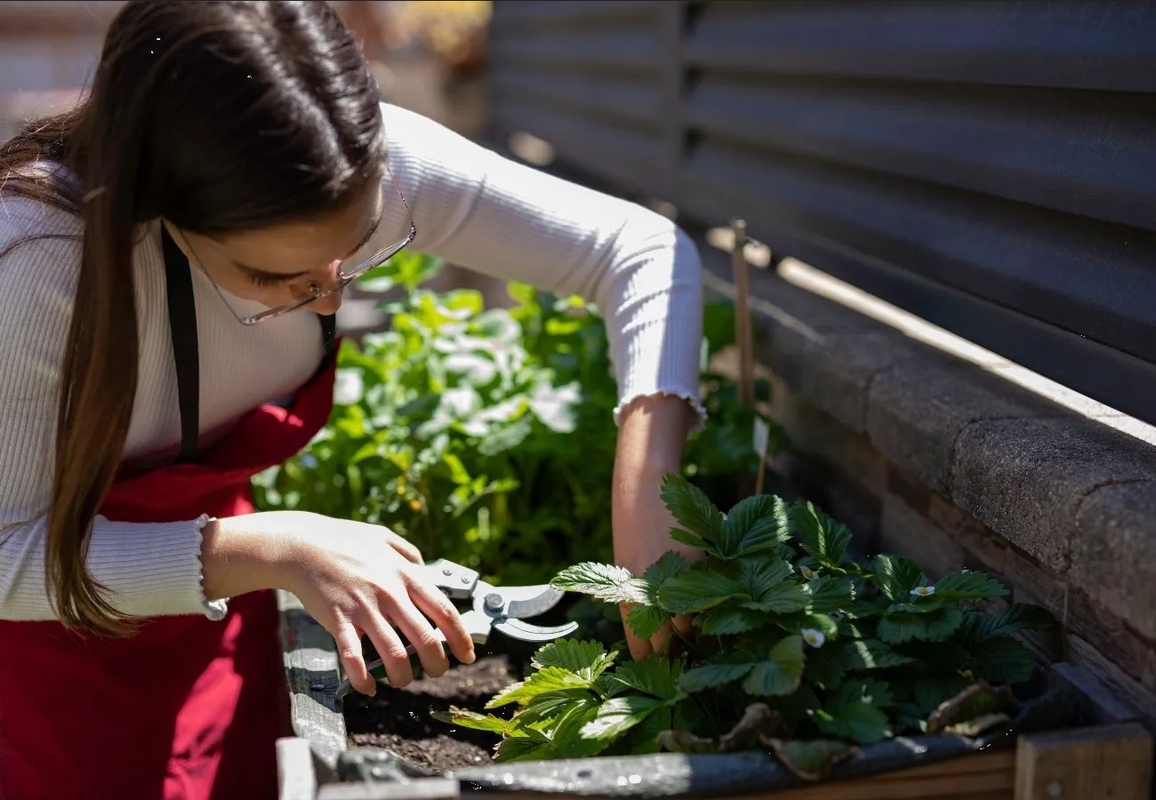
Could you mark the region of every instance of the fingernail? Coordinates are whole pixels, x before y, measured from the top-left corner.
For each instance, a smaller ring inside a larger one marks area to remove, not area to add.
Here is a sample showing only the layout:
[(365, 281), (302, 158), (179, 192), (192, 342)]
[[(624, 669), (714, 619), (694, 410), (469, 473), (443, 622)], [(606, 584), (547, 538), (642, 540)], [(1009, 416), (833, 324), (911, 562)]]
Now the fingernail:
[(471, 664), (475, 662), (476, 658), (476, 653), (472, 650), (467, 654), (468, 658), (464, 659), (464, 663)]

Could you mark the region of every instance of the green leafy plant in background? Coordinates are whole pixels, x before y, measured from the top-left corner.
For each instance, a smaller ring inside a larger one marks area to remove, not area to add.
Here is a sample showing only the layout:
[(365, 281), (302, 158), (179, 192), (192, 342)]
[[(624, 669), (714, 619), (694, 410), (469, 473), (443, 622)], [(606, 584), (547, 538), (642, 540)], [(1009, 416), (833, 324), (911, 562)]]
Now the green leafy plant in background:
[(1012, 633), (1054, 625), (1051, 615), (1035, 605), (1013, 604), (989, 611), (990, 602), (1007, 595), (1006, 587), (983, 573), (962, 571), (934, 582), (911, 560), (880, 554), (863, 565), (850, 557), (851, 532), (808, 502), (790, 503), (769, 494), (743, 499), (725, 514), (683, 477), (669, 475), (661, 495), (679, 524), (670, 535), (702, 553), (693, 563), (670, 551), (641, 576), (605, 563), (581, 563), (560, 571), (553, 585), (610, 604), (632, 604), (627, 623), (640, 638), (650, 636), (675, 615), (694, 614), (693, 634), (682, 640), (678, 658), (657, 655), (638, 662), (617, 663), (618, 653), (586, 640), (557, 642), (539, 651), (530, 676), (494, 697), (489, 708), (515, 707), (509, 718), (454, 709), (435, 715), (447, 722), (500, 734), (497, 760), (525, 760), (668, 750), (714, 752), (759, 748), (772, 751), (798, 777), (817, 780), (856, 748), (899, 735), (945, 731), (972, 735), (1009, 725), (1015, 702), (1010, 686), (1032, 678), (1033, 656)]
[[(617, 430), (611, 417), (618, 397), (604, 324), (595, 307), (516, 283), (509, 284), (510, 307), (485, 309), (481, 293), (468, 290), (435, 292), (423, 287), (439, 270), (440, 262), (422, 255), (404, 253), (359, 281), (361, 289), (397, 295), (385, 308), (390, 317), (389, 331), (345, 342), (340, 351), (335, 409), (329, 423), (298, 457), (255, 478), (257, 505), (263, 509), (298, 509), (385, 525), (415, 542), (427, 557), (445, 557), (479, 570), (488, 578), (508, 583), (540, 583), (577, 561), (611, 559), (611, 480)], [(685, 472), (699, 482), (751, 469), (754, 456), (749, 433), (755, 411), (736, 408), (732, 384), (705, 371), (704, 401), (713, 414), (707, 429), (691, 438)], [(707, 308), (704, 360), (733, 340), (733, 314), (724, 303)]]

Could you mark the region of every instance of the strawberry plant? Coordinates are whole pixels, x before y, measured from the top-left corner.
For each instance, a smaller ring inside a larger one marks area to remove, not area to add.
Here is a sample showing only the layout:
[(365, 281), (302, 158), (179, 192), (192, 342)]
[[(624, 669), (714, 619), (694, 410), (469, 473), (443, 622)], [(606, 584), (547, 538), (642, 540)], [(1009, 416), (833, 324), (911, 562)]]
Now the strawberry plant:
[[(257, 477), (253, 484), (260, 509), (299, 509), (387, 526), (417, 543), (428, 558), (442, 556), (479, 570), (489, 579), (510, 583), (534, 583), (547, 580), (567, 564), (611, 558), (611, 487), (616, 435), (612, 414), (618, 399), (604, 323), (593, 306), (514, 283), (507, 285), (512, 307), (487, 309), (477, 291), (432, 292), (422, 285), (439, 271), (440, 262), (420, 254), (402, 253), (361, 280), (361, 289), (395, 293), (397, 300), (385, 306), (392, 322), (388, 331), (345, 342), (340, 350), (335, 408), (329, 423), (299, 456)], [(707, 372), (703, 400), (712, 413), (708, 427), (692, 439), (684, 470), (698, 482), (731, 475), (755, 463), (749, 436), (754, 412), (732, 401), (733, 383)], [(714, 353), (733, 339), (733, 314), (724, 303), (707, 308), (704, 353)]]
[(560, 571), (553, 585), (611, 604), (633, 604), (626, 623), (643, 638), (677, 615), (694, 614), (693, 632), (677, 642), (678, 655), (658, 655), (639, 662), (618, 662), (618, 653), (594, 642), (562, 641), (540, 649), (528, 677), (492, 698), (490, 709), (515, 708), (510, 717), (453, 710), (437, 715), (447, 722), (500, 734), (497, 760), (519, 760), (678, 750), (687, 751), (770, 750), (800, 778), (818, 778), (856, 748), (899, 735), (950, 731), (971, 735), (1009, 724), (1015, 701), (1010, 687), (1032, 677), (1034, 659), (1013, 633), (1050, 627), (1055, 620), (1038, 606), (1013, 603), (991, 611), (992, 601), (1009, 594), (1002, 584), (981, 572), (961, 571), (932, 582), (916, 563), (884, 554), (862, 563), (851, 557), (852, 533), (808, 502), (789, 503), (769, 494), (744, 499), (724, 514), (685, 478), (669, 475), (662, 485), (663, 500), (680, 526), (671, 530), (672, 539), (697, 549), (702, 557), (689, 562), (671, 551), (640, 576), (606, 563), (583, 562)]

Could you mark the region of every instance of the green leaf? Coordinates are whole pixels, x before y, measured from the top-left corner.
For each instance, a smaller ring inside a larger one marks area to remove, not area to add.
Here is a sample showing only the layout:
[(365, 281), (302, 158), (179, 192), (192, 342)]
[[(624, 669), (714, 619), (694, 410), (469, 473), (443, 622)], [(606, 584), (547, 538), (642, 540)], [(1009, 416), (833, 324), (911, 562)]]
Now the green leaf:
[(648, 639), (653, 636), (672, 618), (670, 614), (657, 606), (641, 605), (636, 605), (629, 612), (626, 619), (626, 624), (635, 635), (641, 639)]
[(721, 556), (721, 552), (710, 543), (697, 535), (678, 528), (671, 528), (669, 534), (673, 540), (682, 544), (699, 549), (716, 556)]
[(587, 681), (592, 681), (607, 669), (618, 655), (617, 650), (608, 654), (599, 642), (568, 639), (561, 639), (549, 643), (540, 648), (533, 656), (531, 662), (532, 667), (539, 670), (549, 667), (558, 667), (574, 674)]
[(745, 607), (773, 614), (791, 614), (804, 610), (809, 604), (811, 596), (807, 589), (802, 585), (791, 583), (783, 583), (767, 591), (756, 601), (743, 603)]
[(665, 701), (674, 700), (680, 696), (678, 682), (682, 674), (682, 665), (660, 656), (651, 656), (642, 660), (623, 663), (616, 668), (610, 679), (623, 686)]
[(582, 732), (586, 725), (594, 721), (601, 706), (592, 700), (581, 702), (577, 703), (558, 719), (554, 727), (548, 753), (551, 758), (581, 758), (596, 755), (607, 747), (613, 740), (609, 737), (596, 738), (583, 736)]
[(658, 593), (659, 604), (667, 611), (673, 614), (696, 613), (718, 605), (732, 599), (749, 597), (737, 582), (720, 573), (692, 570), (675, 576), (666, 581)]
[(932, 678), (922, 679), (912, 682), (912, 692), (921, 716), (927, 717), (943, 703), (958, 695), (972, 685), (971, 681), (961, 675), (956, 674)]
[(911, 590), (918, 586), (927, 584), (927, 578), (916, 564), (904, 558), (884, 554), (875, 556), (872, 561), (873, 570), (880, 590), (885, 597), (893, 602), (909, 602), (911, 598)]
[(594, 718), (581, 727), (580, 734), (583, 738), (599, 740), (613, 740), (645, 720), (652, 712), (664, 705), (664, 701), (651, 697), (631, 695), (612, 698), (599, 707)]
[(495, 762), (512, 762), (528, 760), (535, 760), (543, 756), (549, 750), (551, 742), (547, 739), (539, 739), (528, 737), (512, 737), (503, 739), (496, 748), (494, 758)]
[(668, 551), (646, 570), (643, 577), (651, 591), (655, 593), (667, 580), (685, 572), (690, 569), (690, 565), (682, 555), (674, 551)]
[(831, 690), (841, 682), (845, 676), (846, 670), (841, 658), (840, 651), (833, 647), (825, 646), (817, 649), (811, 649), (806, 655), (804, 676), (806, 681), (826, 690)]
[(725, 607), (711, 609), (696, 617), (696, 623), (704, 634), (721, 636), (741, 634), (769, 624), (766, 614), (760, 611), (750, 609)]
[(964, 571), (947, 575), (935, 583), (935, 597), (946, 602), (973, 599), (989, 599), (1008, 595), (1009, 591), (1004, 585), (984, 573)]
[(434, 711), (430, 715), (438, 721), (471, 729), (505, 735), (511, 727), (511, 722), (494, 716), (481, 714), (469, 710), (451, 707), (448, 711)]
[(846, 743), (832, 740), (787, 740), (771, 739), (769, 743), (776, 756), (791, 773), (804, 781), (817, 781), (828, 777), (835, 765), (855, 752), (854, 747)]
[(898, 653), (882, 641), (871, 639), (850, 642), (842, 647), (842, 657), (844, 666), (850, 671), (860, 671), (872, 669), (886, 669), (904, 665), (913, 662), (912, 658)]
[(1031, 679), (1035, 666), (1035, 660), (1030, 651), (1018, 640), (1009, 637), (989, 638), (969, 647), (970, 666), (976, 677), (993, 684), (1009, 684), (1025, 682)]
[(814, 506), (810, 501), (792, 506), (789, 513), (792, 526), (804, 550), (821, 564), (830, 568), (837, 567), (844, 558), (852, 537), (851, 531), (845, 526), (839, 523)]
[(878, 623), (878, 637), (884, 642), (890, 644), (900, 644), (914, 640), (933, 642), (944, 641), (952, 636), (963, 621), (963, 613), (954, 607), (942, 607), (928, 613), (916, 613), (904, 612), (890, 613)]
[(890, 686), (887, 682), (871, 679), (853, 679), (846, 682), (835, 692), (829, 696), (827, 703), (828, 709), (837, 709), (844, 705), (857, 702), (864, 702), (879, 708), (888, 708), (896, 705)]
[(899, 613), (906, 614), (922, 614), (937, 611), (945, 606), (945, 602), (937, 598), (926, 598), (907, 603), (893, 603), (886, 610), (886, 615)]
[(1037, 605), (1024, 603), (1014, 603), (984, 617), (972, 631), (971, 641), (980, 642), (996, 637), (1007, 636), (1020, 630), (1048, 630), (1056, 626), (1055, 617), (1045, 609)]
[(511, 721), (512, 727), (508, 735), (513, 735), (524, 730), (536, 732), (541, 723), (559, 718), (569, 712), (576, 704), (581, 705), (591, 701), (590, 691), (586, 689), (575, 688), (545, 693), (536, 696), (518, 711)]
[(778, 561), (757, 558), (740, 561), (739, 581), (742, 588), (756, 603), (766, 594), (789, 579), (792, 573), (790, 565), (783, 561)]
[(738, 680), (749, 674), (759, 659), (752, 653), (746, 652), (730, 652), (717, 657), (706, 663), (684, 672), (679, 681), (679, 688), (683, 691), (691, 693), (711, 688), (716, 688)]
[(780, 618), (776, 622), (780, 627), (793, 633), (800, 633), (804, 630), (816, 630), (820, 632), (828, 639), (836, 637), (839, 633), (839, 626), (835, 619), (827, 615), (798, 613)]
[(661, 485), (660, 494), (667, 508), (678, 523), (692, 533), (711, 543), (717, 544), (721, 538), (724, 521), (723, 515), (699, 488), (695, 487), (681, 475), (667, 474)]
[(807, 610), (811, 613), (826, 614), (847, 609), (855, 599), (853, 582), (847, 579), (828, 577), (822, 577), (804, 584), (810, 596)]
[(648, 599), (647, 584), (624, 567), (591, 562), (584, 562), (561, 570), (550, 583), (553, 587), (567, 591), (583, 593), (603, 602), (616, 603), (646, 603)]
[(491, 709), (515, 703), (524, 705), (537, 696), (550, 692), (577, 688), (584, 689), (590, 687), (591, 681), (559, 667), (551, 666), (542, 669), (525, 680), (508, 686), (492, 698), (484, 707)]
[(625, 740), (626, 753), (630, 755), (643, 755), (661, 752), (662, 747), (657, 738), (662, 732), (670, 730), (672, 726), (672, 712), (666, 708), (660, 708), (651, 714), (641, 723), (631, 729)]
[(771, 649), (768, 659), (755, 664), (743, 683), (744, 690), (750, 694), (758, 696), (788, 695), (796, 690), (799, 686), (804, 669), (803, 641), (801, 637), (792, 635), (784, 638)]
[(723, 524), (720, 550), (728, 557), (734, 558), (760, 552), (788, 539), (790, 531), (789, 518), (786, 504), (781, 498), (767, 495), (760, 495), (744, 499), (734, 506), (727, 515)]
[(886, 713), (866, 702), (857, 701), (848, 703), (830, 711), (827, 715), (816, 715), (816, 724), (823, 734), (853, 741), (862, 745), (870, 745), (887, 738), (889, 722)]

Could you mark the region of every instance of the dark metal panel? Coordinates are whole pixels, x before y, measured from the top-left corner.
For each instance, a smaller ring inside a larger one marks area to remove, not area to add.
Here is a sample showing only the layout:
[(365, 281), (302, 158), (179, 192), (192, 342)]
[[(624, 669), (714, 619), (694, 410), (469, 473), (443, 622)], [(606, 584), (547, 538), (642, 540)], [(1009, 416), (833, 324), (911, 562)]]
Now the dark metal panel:
[(583, 115), (576, 116), (543, 110), (536, 104), (509, 97), (498, 102), (494, 110), (504, 132), (526, 131), (547, 141), (572, 164), (618, 185), (639, 189), (654, 186), (661, 178), (663, 167), (661, 140), (658, 134), (649, 135), (639, 131), (596, 122)]
[(539, 104), (542, 110), (553, 109), (561, 113), (580, 114), (642, 126), (653, 130), (658, 137), (663, 121), (663, 98), (657, 81), (648, 83), (618, 78), (597, 77), (584, 74), (548, 75), (521, 70), (505, 69), (491, 74), (494, 90), (506, 96), (516, 96), (528, 103)]
[(820, 75), (855, 75), (869, 77), (1148, 92), (1156, 90), (1156, 7), (1139, 0), (1016, 0), (916, 0), (912, 2), (850, 1), (768, 2), (764, 1), (706, 2), (686, 44), (686, 56), (691, 63), (751, 71)]
[(756, 82), (710, 73), (692, 87), (684, 112), (688, 126), (780, 151), (801, 153), (852, 165), (921, 179), (1090, 217), (1156, 230), (1156, 104), (1151, 96), (994, 87), (861, 83), (822, 84), (775, 78)]
[(664, 64), (658, 31), (654, 28), (640, 28), (580, 29), (568, 32), (522, 33), (494, 37), (490, 42), (494, 63), (504, 68), (530, 70), (582, 70), (611, 75), (620, 70), (640, 70), (657, 74)]
[(494, 3), (493, 21), (504, 30), (531, 27), (537, 29), (562, 26), (620, 24), (624, 22), (652, 24), (658, 14), (663, 3), (656, 0), (548, 0), (506, 0)]
[(718, 214), (743, 214), (753, 235), (781, 250), (774, 236), (758, 233), (761, 226), (779, 235), (790, 232), (836, 248), (895, 265), (917, 275), (1076, 332), (1153, 362), (1156, 357), (1156, 235), (1074, 217), (1062, 217), (1028, 206), (859, 170), (841, 169), (805, 158), (764, 152), (756, 154), (709, 140), (690, 158), (674, 201), (680, 207), (705, 200), (715, 204)]
[(719, 224), (738, 214), (777, 255), (795, 256), (977, 343), (1120, 410), (1156, 424), (1156, 207), (1156, 2), (945, 1), (893, 2), (650, 2), (613, 11), (605, 4), (586, 17), (576, 4), (497, 0), (494, 7), (494, 120), (501, 130), (527, 130), (553, 143), (560, 160), (622, 189), (672, 200), (685, 218)]
[[(1121, 412), (1151, 424), (1156, 424), (1156, 365), (1070, 332), (910, 273), (871, 256), (813, 240), (791, 228), (778, 225), (774, 219), (762, 219), (759, 235), (775, 242), (778, 249), (901, 308), (916, 309), (920, 317)], [(688, 204), (696, 211), (720, 224), (727, 222), (718, 215), (717, 195), (706, 191)]]

